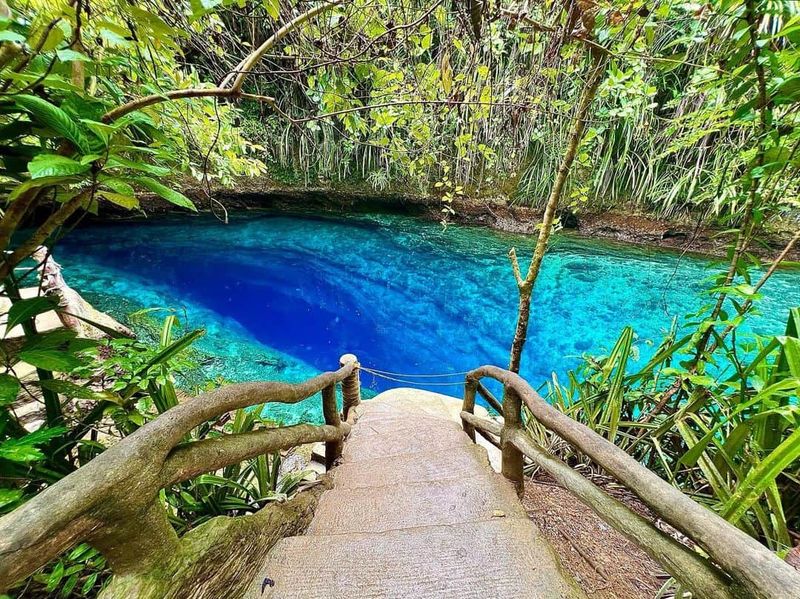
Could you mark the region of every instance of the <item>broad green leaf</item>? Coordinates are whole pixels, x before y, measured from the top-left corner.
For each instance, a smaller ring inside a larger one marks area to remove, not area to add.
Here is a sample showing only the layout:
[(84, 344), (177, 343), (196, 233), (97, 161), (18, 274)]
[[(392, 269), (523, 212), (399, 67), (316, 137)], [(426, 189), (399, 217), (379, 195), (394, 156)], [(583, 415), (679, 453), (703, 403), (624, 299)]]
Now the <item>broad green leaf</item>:
[(122, 167), (147, 173), (158, 176), (165, 176), (171, 173), (169, 169), (145, 163), (134, 161), (128, 159), (117, 155), (111, 155), (105, 165), (109, 168), (118, 168)]
[(65, 48), (56, 51), (58, 58), (63, 62), (72, 62), (76, 61), (85, 62), (91, 62), (92, 59), (85, 54), (78, 51), (71, 49)]
[(37, 179), (31, 179), (22, 183), (14, 188), (7, 198), (12, 201), (16, 199), (25, 193), (33, 189), (37, 189), (43, 187), (49, 187), (59, 185), (64, 185), (76, 182), (78, 179), (73, 176), (69, 177), (61, 176), (54, 176), (50, 177), (44, 177)]
[(74, 353), (66, 350), (50, 349), (28, 349), (20, 352), (18, 356), (20, 360), (28, 363), (38, 368), (54, 372), (69, 372), (83, 365), (83, 362), (76, 357)]
[(39, 296), (15, 301), (9, 310), (6, 325), (6, 334), (16, 326), (38, 315), (51, 310), (55, 308), (56, 303), (53, 298), (46, 296)]
[(133, 187), (123, 179), (112, 177), (105, 177), (101, 179), (101, 183), (116, 193), (129, 196), (135, 195), (135, 191)]
[(56, 132), (74, 144), (77, 149), (83, 153), (89, 153), (91, 149), (88, 139), (77, 123), (62, 109), (36, 96), (24, 95), (13, 96), (15, 103), (34, 117), (38, 123)]
[(136, 197), (108, 191), (99, 191), (98, 194), (107, 200), (126, 209), (134, 209), (139, 207), (139, 202)]
[(24, 43), (27, 39), (22, 35), (10, 30), (0, 31), (0, 42), (9, 42)]
[(147, 177), (136, 177), (136, 182), (173, 204), (195, 211), (197, 211), (197, 209), (192, 201), (184, 195), (165, 186), (154, 179)]
[(70, 176), (82, 174), (86, 172), (90, 169), (90, 165), (79, 162), (67, 157), (55, 154), (39, 154), (28, 165), (28, 169), (31, 175), (32, 179), (39, 179), (47, 177), (62, 176)]
[(280, 15), (280, 5), (279, 0), (263, 0), (263, 4), (266, 11), (271, 18), (275, 21), (277, 21)]

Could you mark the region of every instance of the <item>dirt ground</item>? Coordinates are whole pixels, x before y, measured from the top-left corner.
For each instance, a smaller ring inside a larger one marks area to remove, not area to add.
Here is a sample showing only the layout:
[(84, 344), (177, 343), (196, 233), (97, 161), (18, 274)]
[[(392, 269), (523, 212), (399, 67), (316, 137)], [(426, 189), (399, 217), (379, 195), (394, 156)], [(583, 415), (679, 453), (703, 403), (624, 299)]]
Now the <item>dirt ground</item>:
[[(588, 597), (607, 599), (653, 599), (669, 577), (662, 568), (634, 544), (609, 526), (588, 507), (583, 504), (568, 491), (543, 476), (526, 483), (523, 503), (530, 517), (534, 521), (556, 550), (565, 568), (573, 575)], [(638, 506), (630, 506), (639, 511)]]

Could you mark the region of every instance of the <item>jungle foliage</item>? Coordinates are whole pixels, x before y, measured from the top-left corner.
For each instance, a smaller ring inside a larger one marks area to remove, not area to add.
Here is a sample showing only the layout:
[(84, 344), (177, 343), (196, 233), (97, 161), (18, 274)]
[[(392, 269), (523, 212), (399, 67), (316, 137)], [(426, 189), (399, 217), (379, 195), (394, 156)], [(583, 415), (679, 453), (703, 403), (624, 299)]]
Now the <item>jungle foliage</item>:
[[(188, 211), (197, 207), (182, 191), (182, 175), (203, 182), (202, 207), (225, 213), (212, 196), (213, 186), (270, 173), (298, 182), (362, 181), (379, 190), (397, 189), (439, 194), (447, 214), (459, 196), (503, 193), (536, 206), (545, 204), (577, 119), (584, 122), (560, 202), (580, 209), (631, 208), (714, 221), (734, 234), (727, 268), (711, 283), (706, 307), (676, 324), (648, 365), (633, 367), (635, 333), (627, 328), (607, 356), (591, 358), (566, 381), (553, 381), (549, 398), (561, 409), (599, 431), (676, 485), (781, 553), (787, 551), (799, 526), (797, 405), (800, 392), (800, 313), (791, 312), (784, 335), (749, 337), (742, 332), (769, 274), (751, 254), (765, 226), (797, 228), (797, 109), (800, 104), (800, 12), (790, 0), (713, 0), (709, 2), (618, 0), (530, 3), (361, 0), (332, 4), (233, 0), (115, 2), (111, 0), (0, 0), (0, 189), (5, 207), (0, 225), (0, 276), (8, 299), (7, 328), (23, 327), (22, 344), (2, 343), (5, 372), (0, 379), (0, 511), (9, 511), (177, 402), (176, 374), (191, 369), (191, 345), (202, 332), (181, 330), (171, 315), (155, 340), (85, 340), (67, 332), (38, 333), (34, 317), (54, 308), (48, 297), (22, 298), (16, 293), (39, 275), (25, 260), (41, 244), (51, 245), (83, 216), (109, 205), (136, 211), (143, 193), (154, 194)], [(164, 498), (179, 530), (216, 515), (247, 513), (298, 488), (301, 476), (279, 477), (279, 456), (263, 457), (168, 489)], [(105, 577), (101, 556), (83, 545), (26, 584), (44, 593), (92, 595)], [(27, 391), (13, 370), (20, 361), (36, 366), (45, 420), (31, 432), (17, 418), (12, 405)], [(263, 426), (255, 410), (202, 426), (193, 433), (198, 438)], [(578, 108), (598, 65), (600, 78), (584, 116)]]
[[(758, 129), (756, 89), (762, 68), (774, 120), (769, 125), (782, 130), (789, 154), (795, 145), (794, 117), (798, 7), (794, 1), (746, 2), (736, 0), (701, 3), (677, 1), (591, 2), (593, 23), (581, 21), (581, 2), (485, 3), (478, 38), (466, 12), (443, 2), (380, 2), (361, 0), (331, 11), (328, 16), (289, 40), (282, 52), (267, 56), (250, 84), (255, 92), (274, 97), (281, 111), (245, 104), (244, 135), (264, 148), (264, 162), (293, 170), (308, 181), (327, 180), (366, 181), (378, 190), (394, 187), (423, 192), (435, 190), (447, 201), (459, 195), (508, 195), (533, 206), (543, 206), (549, 190), (548, 183), (563, 153), (576, 106), (589, 74), (587, 48), (602, 48), (608, 60), (569, 183), (568, 197), (574, 206), (598, 209), (633, 207), (666, 216), (728, 217), (737, 211), (731, 189), (746, 170), (753, 148), (749, 142)], [(235, 66), (240, 39), (254, 46), (274, 29), (267, 7), (248, 5), (247, 20), (240, 13), (224, 15), (216, 52), (202, 44), (206, 54), (198, 60), (216, 78)], [(797, 212), (797, 184), (788, 182), (778, 195), (782, 212)], [(749, 13), (754, 15), (761, 68), (748, 61)], [(795, 161), (781, 162), (786, 181), (794, 181)]]

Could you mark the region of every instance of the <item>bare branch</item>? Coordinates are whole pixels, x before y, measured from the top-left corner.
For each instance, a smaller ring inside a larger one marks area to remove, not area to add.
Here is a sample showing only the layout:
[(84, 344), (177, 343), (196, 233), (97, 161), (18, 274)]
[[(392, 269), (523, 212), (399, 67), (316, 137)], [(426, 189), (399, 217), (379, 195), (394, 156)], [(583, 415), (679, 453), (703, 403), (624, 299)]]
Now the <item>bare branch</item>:
[(508, 252), (508, 256), (511, 263), (512, 268), (515, 279), (518, 287), (522, 287), (524, 283), (524, 280), (521, 274), (521, 271), (516, 252), (516, 250), (513, 246)]

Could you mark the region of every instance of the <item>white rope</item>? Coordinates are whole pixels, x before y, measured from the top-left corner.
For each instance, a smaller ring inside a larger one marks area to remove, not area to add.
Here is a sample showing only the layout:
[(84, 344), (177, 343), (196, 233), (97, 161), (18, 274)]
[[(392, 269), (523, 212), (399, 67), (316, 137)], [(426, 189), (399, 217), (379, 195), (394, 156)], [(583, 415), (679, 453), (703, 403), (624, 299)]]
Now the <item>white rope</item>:
[(372, 371), (374, 370), (362, 366), (361, 370), (377, 377), (396, 382), (412, 385), (439, 386), (461, 386), (465, 383), (463, 381), (443, 382), (427, 382), (416, 380), (409, 380), (386, 375), (378, 371)]
[(362, 365), (361, 368), (362, 370), (376, 374), (409, 378), (444, 378), (456, 376), (463, 376), (469, 373), (470, 371), (455, 372), (438, 374), (423, 374), (403, 373), (399, 373), (387, 371), (366, 367)]

